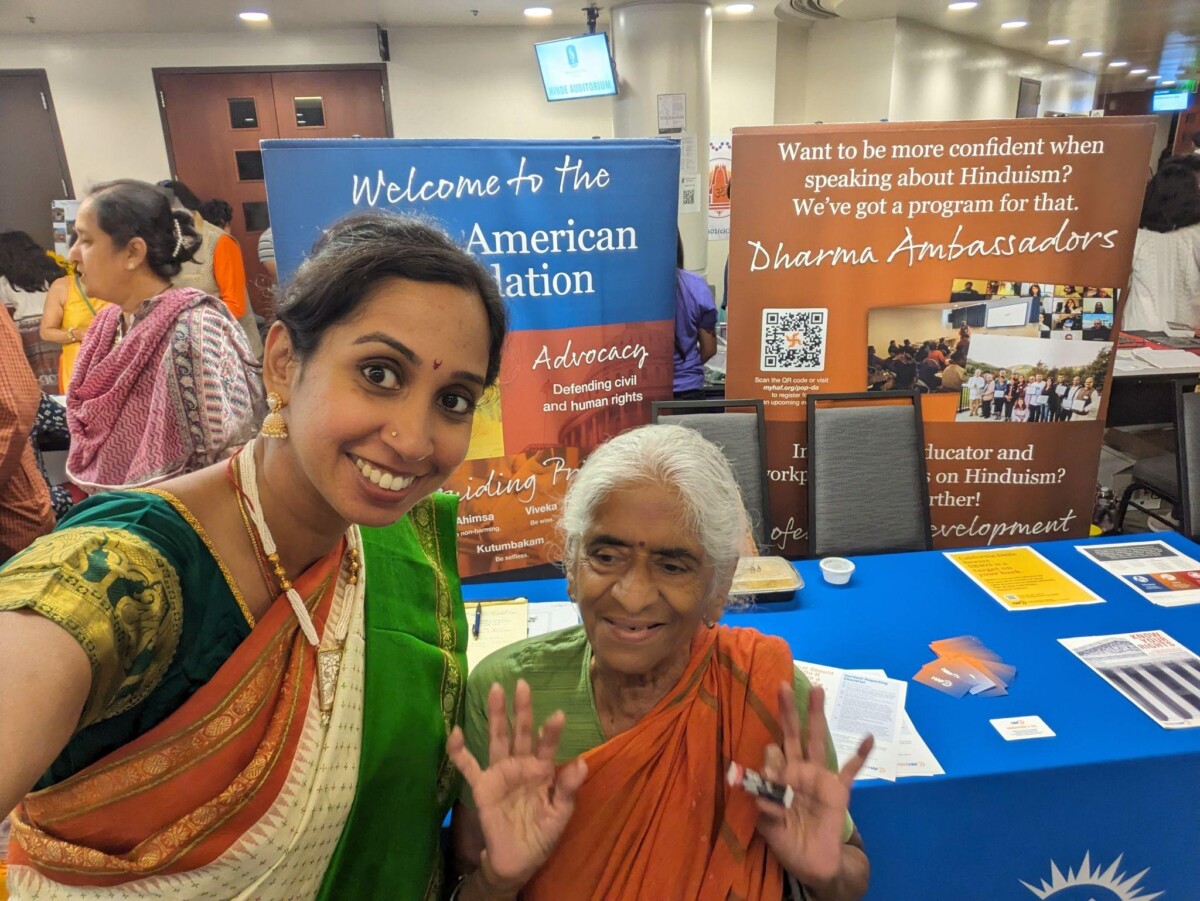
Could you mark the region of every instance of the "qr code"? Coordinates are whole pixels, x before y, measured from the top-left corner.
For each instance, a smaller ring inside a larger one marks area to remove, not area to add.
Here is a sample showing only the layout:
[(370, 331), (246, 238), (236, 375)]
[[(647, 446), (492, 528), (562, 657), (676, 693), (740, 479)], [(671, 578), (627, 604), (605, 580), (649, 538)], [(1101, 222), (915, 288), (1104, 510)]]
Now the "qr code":
[(823, 371), (824, 365), (828, 318), (828, 309), (811, 308), (807, 309), (767, 309), (763, 310), (761, 370), (766, 371)]
[(689, 186), (683, 188), (681, 194), (681, 206), (686, 207), (692, 206), (696, 204), (696, 191), (695, 187)]

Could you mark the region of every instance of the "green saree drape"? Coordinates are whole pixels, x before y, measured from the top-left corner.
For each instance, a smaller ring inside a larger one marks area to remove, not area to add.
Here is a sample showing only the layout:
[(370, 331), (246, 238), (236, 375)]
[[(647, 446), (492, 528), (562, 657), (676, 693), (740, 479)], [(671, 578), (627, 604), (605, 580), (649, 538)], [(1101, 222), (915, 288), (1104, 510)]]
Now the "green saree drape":
[(444, 752), (449, 730), (460, 721), (465, 684), (467, 632), (456, 562), (456, 496), (434, 495), (392, 527), (362, 530), (366, 578), (366, 679), (359, 779), (354, 804), (318, 897), (323, 901), (384, 898), (433, 899), (439, 896), (443, 879), (439, 842), (441, 825), (457, 791), (458, 774)]

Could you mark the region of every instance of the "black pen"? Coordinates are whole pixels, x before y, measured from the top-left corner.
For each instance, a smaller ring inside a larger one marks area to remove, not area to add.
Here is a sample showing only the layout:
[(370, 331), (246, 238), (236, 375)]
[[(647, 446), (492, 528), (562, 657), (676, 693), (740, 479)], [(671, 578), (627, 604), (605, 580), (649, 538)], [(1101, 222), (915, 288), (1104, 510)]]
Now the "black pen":
[(479, 638), (481, 625), (482, 607), (481, 602), (477, 602), (474, 619), (474, 623), (472, 631), (475, 638)]

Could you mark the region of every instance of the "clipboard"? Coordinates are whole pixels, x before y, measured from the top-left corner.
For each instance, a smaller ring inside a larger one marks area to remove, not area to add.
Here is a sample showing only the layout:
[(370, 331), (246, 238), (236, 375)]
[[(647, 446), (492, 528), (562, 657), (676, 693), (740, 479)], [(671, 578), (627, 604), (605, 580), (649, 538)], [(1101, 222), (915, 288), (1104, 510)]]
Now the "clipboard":
[(486, 657), (493, 652), (528, 637), (528, 602), (526, 598), (468, 601), (464, 603), (468, 628), (467, 660), (469, 673)]

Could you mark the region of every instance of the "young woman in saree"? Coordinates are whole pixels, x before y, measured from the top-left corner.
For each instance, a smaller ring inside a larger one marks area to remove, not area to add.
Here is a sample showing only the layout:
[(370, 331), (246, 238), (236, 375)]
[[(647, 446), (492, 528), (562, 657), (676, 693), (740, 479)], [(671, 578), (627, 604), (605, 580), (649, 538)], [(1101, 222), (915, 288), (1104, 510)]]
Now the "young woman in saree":
[(0, 571), (0, 722), (6, 759), (0, 771), (0, 807), (13, 810), (8, 882), (12, 897), (435, 898), (441, 890), (438, 833), (457, 786), (444, 742), (459, 713), (464, 682), (465, 623), (455, 569), (455, 502), (434, 492), (466, 456), (474, 407), (496, 378), (506, 326), (503, 303), (488, 272), (438, 231), (414, 221), (373, 212), (346, 219), (325, 233), (283, 297), (266, 343), (264, 374), (270, 408), (260, 435), (229, 460), (146, 490), (103, 493), (78, 506), (64, 523)]

